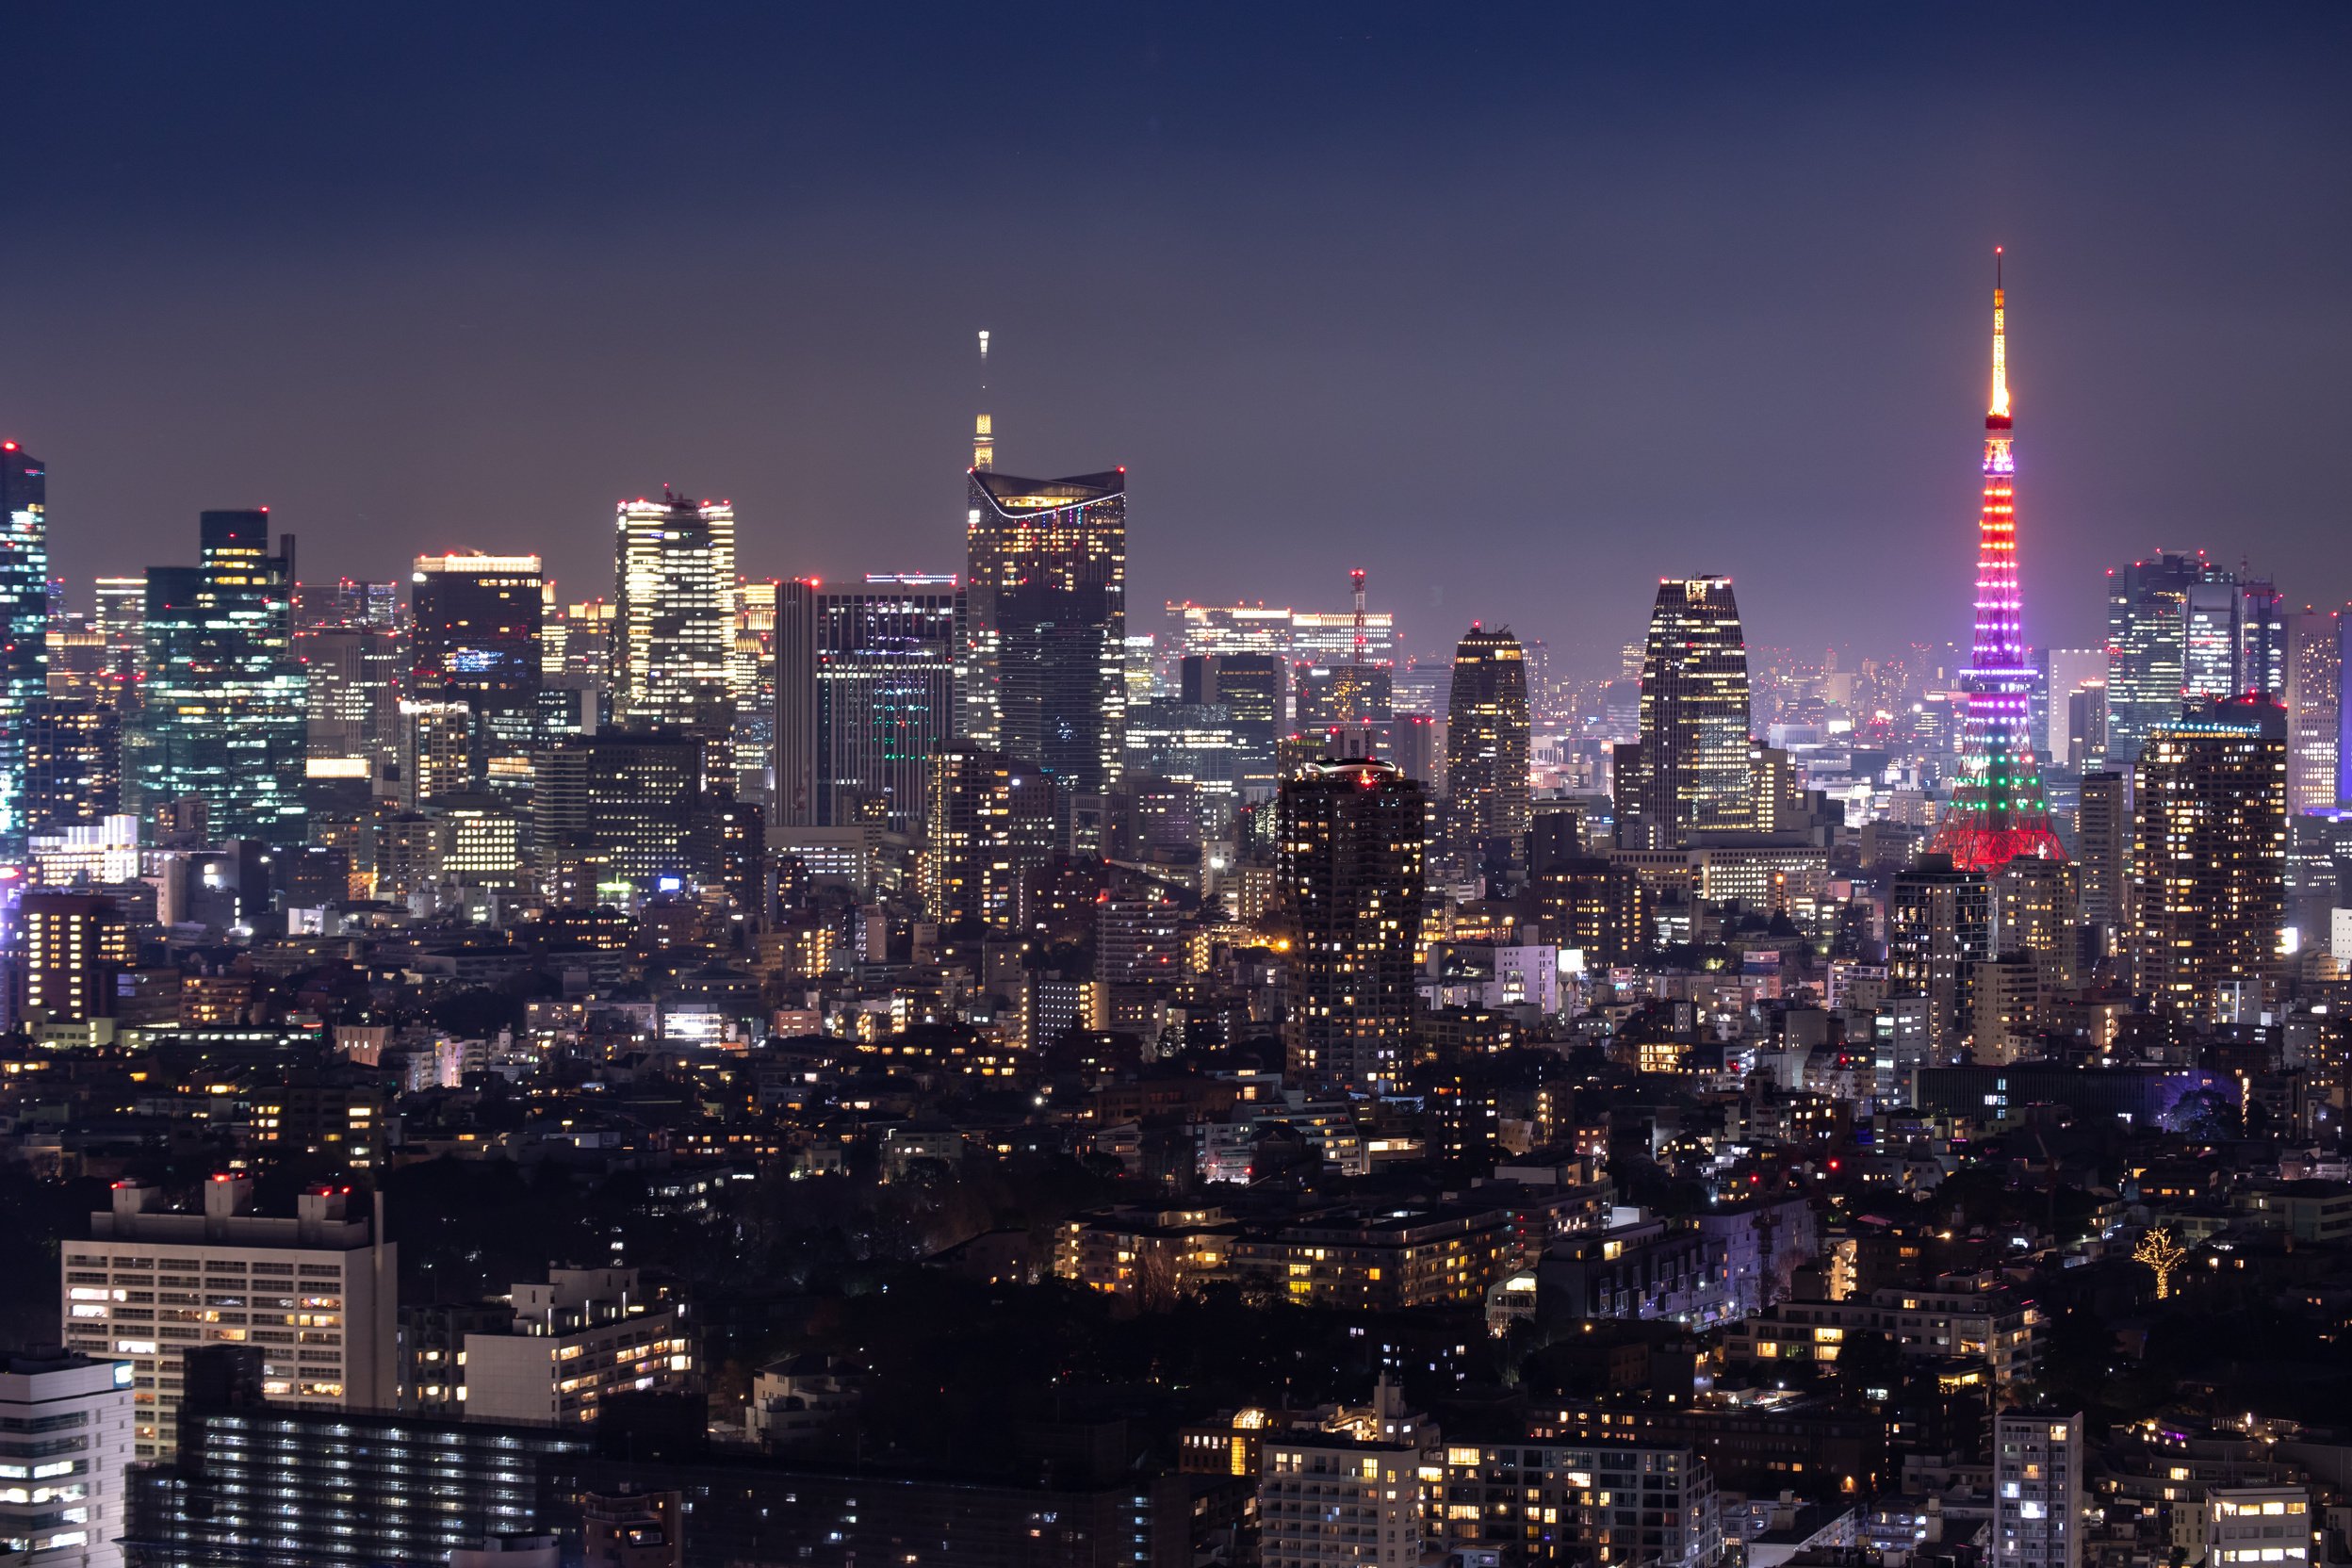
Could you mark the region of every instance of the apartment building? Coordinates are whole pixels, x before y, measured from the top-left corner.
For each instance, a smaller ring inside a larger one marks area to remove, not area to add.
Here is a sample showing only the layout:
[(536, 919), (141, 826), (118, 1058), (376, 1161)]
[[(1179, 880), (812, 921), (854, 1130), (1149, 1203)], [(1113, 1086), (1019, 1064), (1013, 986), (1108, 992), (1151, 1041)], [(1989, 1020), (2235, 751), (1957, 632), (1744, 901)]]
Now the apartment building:
[(204, 1184), (202, 1212), (164, 1212), (156, 1188), (135, 1181), (115, 1184), (110, 1209), (92, 1213), (90, 1239), (64, 1243), (61, 1314), (68, 1348), (94, 1358), (118, 1357), (131, 1362), (136, 1459), (172, 1457), (186, 1349), (205, 1344), (252, 1344), (262, 1353), (264, 1395), (273, 1400), (314, 1407), (388, 1408), (395, 1402), (397, 1247), (382, 1239), (381, 1216), (357, 1217), (351, 1187), (321, 1187), (300, 1195), (294, 1217), (254, 1216), (249, 1177), (222, 1173)]
[(697, 1360), (683, 1303), (671, 1293), (647, 1286), (635, 1268), (551, 1268), (547, 1283), (517, 1283), (509, 1297), (513, 1319), (503, 1331), (465, 1334), (460, 1398), (466, 1414), (474, 1420), (592, 1421), (602, 1400), (624, 1392), (682, 1392), (694, 1386)]
[(8, 1562), (30, 1568), (118, 1568), (123, 1560), (118, 1544), (124, 1519), (124, 1489), (133, 1448), (133, 1368), (129, 1363), (52, 1350), (0, 1354), (0, 1548)]

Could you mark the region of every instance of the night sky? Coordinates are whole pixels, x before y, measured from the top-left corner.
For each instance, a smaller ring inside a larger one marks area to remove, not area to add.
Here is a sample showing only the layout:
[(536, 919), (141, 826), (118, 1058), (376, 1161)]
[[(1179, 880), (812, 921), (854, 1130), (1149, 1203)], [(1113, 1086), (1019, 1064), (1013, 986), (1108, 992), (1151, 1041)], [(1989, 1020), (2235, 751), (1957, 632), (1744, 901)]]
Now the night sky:
[(648, 5), (12, 6), (0, 136), (0, 429), (49, 461), (57, 566), (73, 580), (192, 558), (199, 509), (268, 503), (300, 538), (302, 577), (400, 576), (416, 549), (539, 550), (568, 598), (610, 592), (612, 502), (662, 485), (736, 501), (751, 573), (958, 570), (977, 328), (990, 329), (1000, 467), (1030, 475), (1129, 468), (1134, 628), (1157, 630), (1168, 596), (1345, 606), (1345, 570), (1362, 564), (1416, 647), (1446, 645), (1472, 617), (1507, 621), (1589, 667), (1640, 629), (1658, 574), (1732, 572), (1754, 642), (1870, 648), (1967, 631), (1994, 243), (2007, 246), (2028, 633), (2038, 643), (2097, 640), (2100, 569), (2162, 544), (2248, 557), (2299, 604), (2351, 596), (2352, 8), (2001, 6)]

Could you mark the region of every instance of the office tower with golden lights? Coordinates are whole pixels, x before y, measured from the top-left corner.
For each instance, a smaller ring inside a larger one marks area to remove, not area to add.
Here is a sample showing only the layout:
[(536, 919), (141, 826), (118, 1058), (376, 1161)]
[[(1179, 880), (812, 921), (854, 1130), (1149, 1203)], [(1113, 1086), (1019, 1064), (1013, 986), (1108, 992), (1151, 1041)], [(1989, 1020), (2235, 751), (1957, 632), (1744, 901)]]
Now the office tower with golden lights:
[(1530, 776), (1531, 721), (1524, 648), (1507, 628), (1487, 629), (1475, 624), (1458, 644), (1453, 668), (1446, 732), (1447, 796), (1445, 808), (1448, 857), (1460, 866), (1506, 868), (1522, 854), (1530, 821)]
[(2285, 712), (2279, 706), (2252, 699), (2207, 704), (2152, 732), (2146, 740), (2135, 775), (2130, 946), (2138, 986), (2160, 1014), (2194, 1021), (2256, 1024), (2274, 995), (2279, 972), (2287, 848), (2287, 743)]
[(1709, 576), (1660, 580), (1643, 650), (1640, 689), (1640, 742), (1615, 748), (1615, 792), (1620, 843), (1628, 848), (1669, 849), (1683, 847), (1700, 833), (1746, 831), (1754, 823), (1750, 757), (1750, 679), (1742, 629), (1730, 578)]
[(541, 639), (544, 621), (544, 575), (540, 557), (467, 552), (417, 556), (411, 576), (411, 659), (406, 695), (415, 704), (462, 705), (471, 719), (471, 768), (476, 783), (514, 796), (526, 796), (531, 784), (531, 755), (539, 738), (539, 696), (543, 678)]
[(291, 618), (292, 536), (273, 554), (267, 510), (206, 511), (200, 517), (201, 559), (195, 567), (150, 567), (143, 612), (145, 674), (133, 763), (125, 762), (125, 784), (136, 784), (139, 809), (146, 814), (183, 799), (202, 800), (213, 836), (290, 845), (306, 840), (307, 678), (294, 647)]
[(966, 669), (963, 679), (964, 738), (984, 748), (1000, 750), (1050, 776), (1066, 797), (1104, 793), (1118, 782), (1124, 761), (1126, 593), (1125, 472), (1121, 470), (1057, 480), (1026, 479), (975, 466), (969, 482)]
[(95, 697), (42, 697), (30, 704), (23, 717), (24, 792), (23, 817), (27, 833), (38, 833), (80, 824), (93, 824), (121, 810), (122, 711), (114, 705)]
[(1047, 862), (1054, 845), (1059, 816), (1054, 780), (1004, 752), (953, 743), (933, 751), (919, 880), (925, 910), (943, 926), (973, 923), (996, 930), (1013, 930), (1020, 923), (1024, 878)]
[(1390, 763), (1350, 760), (1306, 765), (1282, 781), (1278, 800), (1279, 878), (1291, 948), (1283, 1036), (1288, 1073), (1294, 1080), (1374, 1094), (1397, 1083), (1412, 1063), (1416, 949), (1425, 876), (1426, 799), (1421, 786)]
[(682, 498), (665, 487), (662, 499), (622, 501), (616, 510), (616, 590), (608, 646), (613, 717), (622, 727), (637, 730), (672, 727), (698, 737), (706, 748), (705, 779), (711, 784), (732, 782), (734, 772), (731, 733), (740, 668), (736, 652), (736, 517), (730, 502)]
[(0, 857), (21, 851), (27, 831), (24, 793), (24, 743), (26, 711), (48, 689), (49, 562), (44, 465), (13, 441), (0, 442)]
[(2114, 771), (2086, 775), (2081, 782), (2077, 826), (2080, 869), (2079, 907), (2082, 920), (2100, 929), (2102, 949), (2112, 953), (2128, 922), (2131, 856), (2133, 831), (2128, 776)]

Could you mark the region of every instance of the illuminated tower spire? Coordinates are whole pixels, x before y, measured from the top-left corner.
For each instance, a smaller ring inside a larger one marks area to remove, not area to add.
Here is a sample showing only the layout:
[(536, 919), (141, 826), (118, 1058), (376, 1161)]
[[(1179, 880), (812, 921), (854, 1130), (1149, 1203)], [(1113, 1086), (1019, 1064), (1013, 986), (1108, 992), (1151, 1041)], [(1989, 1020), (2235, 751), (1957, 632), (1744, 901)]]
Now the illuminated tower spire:
[[(984, 471), (992, 469), (994, 444), (991, 416), (987, 411), (976, 414), (972, 450), (972, 468)], [(984, 398), (987, 390), (986, 377), (988, 355), (991, 335), (987, 329), (978, 332), (978, 342), (983, 373), (982, 389)]]
[(1962, 770), (1933, 848), (1951, 857), (1958, 868), (1991, 871), (2020, 856), (2063, 859), (2064, 850), (2050, 825), (2044, 792), (2030, 738), (2031, 694), (2034, 672), (2027, 662), (2021, 626), (2021, 597), (2017, 565), (2011, 406), (2006, 373), (2004, 293), (1997, 248), (1991, 394), (1985, 427), (1973, 657), (1962, 678), (1967, 701)]

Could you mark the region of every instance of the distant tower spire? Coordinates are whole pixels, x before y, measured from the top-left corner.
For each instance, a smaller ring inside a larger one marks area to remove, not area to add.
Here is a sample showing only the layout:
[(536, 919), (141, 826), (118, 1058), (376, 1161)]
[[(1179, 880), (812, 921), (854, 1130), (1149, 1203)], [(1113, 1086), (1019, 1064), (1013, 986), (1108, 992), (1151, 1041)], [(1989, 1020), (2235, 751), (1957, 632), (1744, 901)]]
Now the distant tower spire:
[(2005, 368), (2005, 325), (2004, 290), (2002, 286), (2002, 247), (1996, 247), (1996, 285), (1994, 299), (1992, 361), (1992, 388), (1988, 416), (2007, 419), (2011, 412)]
[(1352, 662), (1361, 665), (1365, 662), (1367, 644), (1366, 572), (1358, 567), (1350, 572), (1353, 598), (1353, 643)]
[(1963, 769), (1933, 846), (1964, 870), (1994, 871), (2019, 856), (2064, 860), (2064, 849), (2051, 828), (2030, 732), (2031, 697), (2036, 672), (2028, 662), (2022, 631), (2021, 595), (2017, 561), (2012, 420), (2005, 369), (2004, 298), (2001, 275), (2001, 251), (1996, 248), (1992, 397), (1985, 422), (1974, 641), (1970, 666), (1962, 673), (1966, 700)]
[[(976, 414), (972, 450), (972, 467), (977, 470), (992, 469), (994, 442), (991, 416), (987, 411)], [(978, 342), (983, 377), (981, 386), (984, 399), (987, 391), (986, 376), (988, 357), (991, 334), (987, 330), (979, 330)]]

